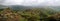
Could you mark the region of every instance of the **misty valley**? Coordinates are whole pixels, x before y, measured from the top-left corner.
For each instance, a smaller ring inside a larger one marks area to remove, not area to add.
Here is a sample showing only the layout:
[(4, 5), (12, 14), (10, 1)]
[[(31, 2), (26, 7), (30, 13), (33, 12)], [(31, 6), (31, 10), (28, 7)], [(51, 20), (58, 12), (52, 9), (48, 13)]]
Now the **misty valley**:
[[(45, 7), (41, 6), (37, 7), (33, 6), (35, 7), (30, 6), (26, 6), (16, 5), (8, 6), (0, 5), (0, 21), (60, 21), (60, 14), (59, 7), (52, 7), (54, 6), (50, 7), (47, 7), (43, 6)], [(53, 9), (52, 10), (52, 8), (53, 8)]]

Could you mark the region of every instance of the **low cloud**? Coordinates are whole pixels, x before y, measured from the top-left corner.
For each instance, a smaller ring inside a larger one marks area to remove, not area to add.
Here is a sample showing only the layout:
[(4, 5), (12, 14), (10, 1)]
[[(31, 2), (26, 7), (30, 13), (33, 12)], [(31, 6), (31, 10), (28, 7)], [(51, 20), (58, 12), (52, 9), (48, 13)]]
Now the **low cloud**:
[(52, 6), (60, 6), (60, 0), (3, 0), (5, 1), (0, 0), (4, 3), (1, 4), (6, 5), (23, 5), (28, 6), (37, 5), (41, 5)]

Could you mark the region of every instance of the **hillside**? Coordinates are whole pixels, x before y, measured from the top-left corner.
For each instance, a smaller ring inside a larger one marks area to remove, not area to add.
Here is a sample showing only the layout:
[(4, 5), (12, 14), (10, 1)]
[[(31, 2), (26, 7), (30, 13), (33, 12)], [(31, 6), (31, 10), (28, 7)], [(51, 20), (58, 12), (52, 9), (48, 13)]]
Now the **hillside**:
[[(31, 7), (31, 6), (19, 6), (19, 5), (13, 5), (13, 6), (9, 6), (8, 8), (2, 8), (2, 9), (0, 9), (0, 16), (1, 18), (0, 18), (0, 21), (43, 21), (44, 20), (44, 21), (47, 21), (48, 20), (49, 21), (51, 19), (50, 17), (52, 17), (56, 19), (58, 18), (59, 19), (60, 17), (58, 15), (60, 14), (60, 11), (58, 12), (58, 11), (56, 11), (58, 9), (58, 7), (54, 8), (54, 7), (43, 7), (41, 8), (40, 6), (38, 9), (37, 7)], [(54, 8), (53, 10), (52, 8)], [(56, 9), (55, 11), (54, 9)], [(23, 10), (21, 11), (21, 10)], [(57, 8), (57, 9), (56, 8)], [(17, 11), (16, 11), (17, 10)], [(56, 17), (57, 16), (57, 17)], [(47, 18), (48, 18), (48, 19)], [(50, 18), (50, 19), (49, 18)], [(13, 20), (12, 20), (13, 19)]]
[[(2, 20), (0, 20), (0, 21), (40, 21), (40, 19), (47, 18), (47, 17), (50, 17), (51, 15), (53, 15), (57, 13), (56, 11), (54, 11), (53, 9), (49, 9), (48, 7), (46, 10), (45, 8), (33, 8), (33, 9), (26, 9), (22, 11), (15, 11), (9, 8), (5, 8), (5, 9), (1, 10), (1, 12), (0, 12), (0, 17), (1, 17), (0, 19)], [(3, 18), (3, 19), (1, 19), (1, 18)], [(20, 8), (19, 9), (20, 9)], [(3, 15), (2, 15), (3, 14)], [(3, 16), (3, 17), (2, 17)], [(3, 20), (4, 19), (4, 20)], [(13, 20), (12, 19), (13, 19)]]

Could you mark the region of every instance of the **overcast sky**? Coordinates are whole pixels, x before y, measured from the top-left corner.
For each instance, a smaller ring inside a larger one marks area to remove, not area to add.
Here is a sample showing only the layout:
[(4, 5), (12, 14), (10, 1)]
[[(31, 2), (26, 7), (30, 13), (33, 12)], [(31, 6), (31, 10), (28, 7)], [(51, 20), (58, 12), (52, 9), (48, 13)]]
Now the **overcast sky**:
[(2, 3), (4, 5), (23, 5), (28, 6), (37, 5), (41, 5), (52, 6), (60, 6), (60, 0), (0, 0), (0, 5)]

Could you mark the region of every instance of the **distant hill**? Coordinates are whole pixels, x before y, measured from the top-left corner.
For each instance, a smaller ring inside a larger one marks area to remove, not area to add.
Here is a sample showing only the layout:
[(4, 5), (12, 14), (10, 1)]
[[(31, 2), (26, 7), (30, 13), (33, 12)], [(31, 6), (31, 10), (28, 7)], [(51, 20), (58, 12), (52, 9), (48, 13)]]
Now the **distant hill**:
[(1, 5), (0, 4), (0, 9), (9, 8), (7, 6)]
[[(27, 9), (38, 8), (46, 8), (48, 7), (42, 6), (26, 6), (18, 5), (14, 5), (8, 6), (0, 5), (0, 9), (7, 8), (9, 7), (10, 8), (14, 10), (22, 10)], [(53, 10), (60, 11), (60, 6), (49, 6), (48, 8), (55, 9)]]
[(60, 11), (60, 6), (52, 6), (49, 8), (56, 10), (56, 11)]
[(13, 5), (9, 7), (12, 8), (14, 10), (20, 10), (31, 9), (31, 7), (29, 6), (25, 6), (17, 5)]

